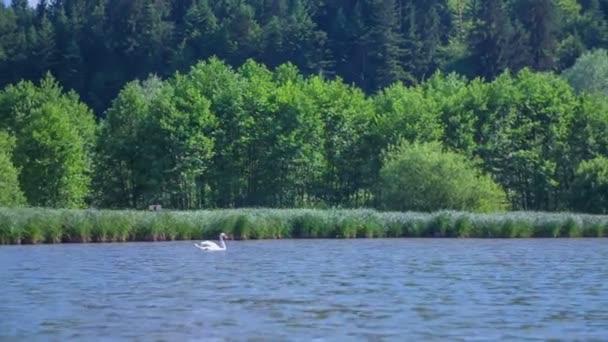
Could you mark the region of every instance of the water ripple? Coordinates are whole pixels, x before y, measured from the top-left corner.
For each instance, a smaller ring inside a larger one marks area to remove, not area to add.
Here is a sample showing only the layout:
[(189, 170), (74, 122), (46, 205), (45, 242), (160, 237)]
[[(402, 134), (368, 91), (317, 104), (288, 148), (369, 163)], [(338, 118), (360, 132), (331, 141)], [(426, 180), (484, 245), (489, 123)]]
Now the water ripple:
[(604, 340), (608, 329), (608, 273), (605, 261), (608, 256), (608, 244), (598, 239), (554, 240), (509, 240), (382, 239), (378, 240), (317, 240), (229, 242), (227, 252), (203, 254), (189, 242), (106, 244), (43, 246), (9, 246), (0, 248), (0, 340), (154, 340), (257, 341), (280, 340), (324, 341), (345, 340), (400, 341), (406, 336), (413, 340)]

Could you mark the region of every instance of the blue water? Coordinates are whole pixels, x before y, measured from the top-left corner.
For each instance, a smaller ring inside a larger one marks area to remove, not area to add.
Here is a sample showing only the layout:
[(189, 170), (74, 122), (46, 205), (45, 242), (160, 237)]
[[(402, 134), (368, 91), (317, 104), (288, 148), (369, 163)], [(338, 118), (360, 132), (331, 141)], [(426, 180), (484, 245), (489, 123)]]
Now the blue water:
[(608, 239), (548, 240), (387, 239), (383, 240), (318, 240), (229, 242), (226, 252), (205, 253), (194, 247), (192, 242), (10, 246), (0, 247), (0, 340), (108, 340), (282, 340), (322, 341), (351, 340), (524, 340), (529, 339), (608, 340)]

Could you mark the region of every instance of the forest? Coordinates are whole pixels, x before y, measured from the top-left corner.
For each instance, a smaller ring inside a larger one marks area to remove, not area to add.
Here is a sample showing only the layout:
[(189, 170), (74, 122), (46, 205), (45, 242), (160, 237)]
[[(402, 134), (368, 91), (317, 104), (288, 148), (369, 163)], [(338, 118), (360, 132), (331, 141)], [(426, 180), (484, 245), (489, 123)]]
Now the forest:
[(608, 0), (348, 0), (336, 1), (314, 0), (57, 0), (30, 7), (26, 0), (13, 0), (11, 5), (0, 9), (0, 206), (31, 206), (61, 208), (146, 208), (153, 203), (176, 209), (260, 207), (335, 207), (427, 211), (446, 209), (488, 212), (509, 210), (574, 211), (605, 214), (608, 210), (608, 88)]

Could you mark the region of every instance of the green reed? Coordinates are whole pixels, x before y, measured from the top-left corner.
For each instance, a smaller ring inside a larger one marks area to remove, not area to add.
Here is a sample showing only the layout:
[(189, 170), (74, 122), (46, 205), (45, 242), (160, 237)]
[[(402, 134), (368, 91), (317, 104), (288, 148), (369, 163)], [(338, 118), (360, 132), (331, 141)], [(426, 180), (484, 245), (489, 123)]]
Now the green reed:
[(442, 211), (431, 213), (407, 212), (384, 212), (368, 209), (229, 209), (186, 211), (173, 211), (167, 210), (156, 212), (128, 210), (68, 210), (41, 208), (0, 209), (0, 244), (68, 243), (189, 240), (198, 239), (216, 239), (221, 231), (233, 239), (334, 238), (435, 237), (458, 238), (555, 238), (608, 237), (608, 216), (567, 213), (515, 212), (484, 214), (450, 211)]

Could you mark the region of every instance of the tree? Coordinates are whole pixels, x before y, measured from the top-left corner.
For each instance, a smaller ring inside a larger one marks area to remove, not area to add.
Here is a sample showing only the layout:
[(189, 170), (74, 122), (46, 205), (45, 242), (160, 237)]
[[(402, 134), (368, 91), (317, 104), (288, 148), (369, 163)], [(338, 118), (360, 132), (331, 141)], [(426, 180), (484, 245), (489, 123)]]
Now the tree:
[(80, 92), (84, 92), (86, 82), (85, 65), (80, 36), (83, 25), (84, 9), (75, 2), (55, 1), (52, 6), (51, 11), (53, 14), (54, 31), (57, 53), (57, 68), (52, 71), (62, 85), (68, 88)]
[[(289, 148), (289, 141), (282, 144), (278, 141), (282, 130), (287, 128), (280, 120), (280, 112), (278, 112), (276, 98), (278, 85), (274, 83), (271, 71), (252, 60), (249, 60), (237, 70), (241, 83), (241, 95), (244, 119), (240, 143), (244, 170), (242, 175), (244, 180), (240, 205), (253, 206), (268, 206), (277, 205), (281, 200), (286, 201), (286, 193), (293, 189), (287, 189), (291, 184), (284, 184), (286, 170), (283, 164), (290, 156), (283, 153), (283, 148)], [(293, 126), (294, 122), (288, 125)]]
[(417, 11), (414, 1), (407, 1), (400, 6), (401, 17), (400, 30), (403, 36), (403, 55), (404, 81), (410, 84), (415, 84), (417, 81), (417, 76), (425, 73), (419, 70), (421, 62), (420, 58), (422, 46), (418, 32)]
[(385, 88), (374, 97), (374, 101), (378, 118), (378, 134), (382, 136), (384, 140), (383, 146), (392, 145), (403, 139), (411, 142), (416, 141), (431, 141), (440, 140), (444, 134), (442, 125), (440, 119), (441, 114), (435, 101), (427, 98), (422, 86), (407, 88), (400, 84), (395, 85)]
[(21, 82), (14, 86), (9, 86), (0, 97), (0, 124), (17, 138), (13, 159), (16, 167), (21, 170), (19, 180), (29, 204), (37, 206), (62, 207), (83, 207), (89, 194), (95, 127), (93, 114), (86, 106), (82, 104), (74, 93), (64, 94), (62, 89), (51, 76), (47, 74), (38, 87), (30, 82)]
[(571, 196), (571, 206), (575, 209), (584, 212), (599, 214), (608, 214), (608, 158), (604, 157), (598, 157), (591, 160), (584, 161), (577, 167), (575, 179), (572, 185)]
[(489, 0), (485, 1), (480, 1), (476, 11), (476, 16), (475, 26), (470, 32), (469, 43), (472, 49), (473, 54), (471, 63), (477, 66), (476, 74), (484, 77), (488, 80), (491, 80), (505, 70), (516, 65), (515, 59), (517, 54), (521, 54), (525, 51), (516, 50), (515, 43), (519, 37), (515, 37), (515, 30), (510, 18), (508, 10), (505, 4), (502, 0)]
[[(34, 73), (39, 77), (43, 76), (47, 71), (52, 70), (56, 67), (55, 60), (57, 52), (56, 49), (54, 27), (44, 11), (39, 19), (39, 23), (34, 36), (31, 49), (32, 54), (31, 58), (37, 61)], [(38, 5), (43, 7), (43, 2)]]
[(340, 4), (325, 3), (325, 6), (332, 6), (324, 11), (332, 13), (323, 18), (319, 19), (320, 23), (325, 25), (324, 31), (328, 33), (328, 48), (330, 49), (333, 62), (333, 73), (342, 77), (346, 83), (354, 83), (365, 90), (369, 89), (367, 82), (369, 72), (366, 36), (368, 28), (365, 22), (365, 18), (363, 6), (364, 0), (357, 0), (357, 1)]
[(608, 41), (608, 23), (606, 20), (606, 13), (605, 9), (608, 8), (605, 5), (603, 10), (599, 0), (583, 0), (578, 2), (580, 2), (583, 8), (583, 13), (577, 24), (576, 29), (581, 33), (581, 37), (587, 48), (595, 48), (604, 47)]
[(147, 198), (157, 201), (167, 207), (183, 209), (200, 208), (202, 200), (201, 178), (209, 167), (210, 161), (213, 156), (214, 145), (215, 141), (211, 134), (217, 123), (216, 117), (210, 112), (210, 101), (203, 95), (189, 76), (178, 74), (164, 85), (151, 103), (149, 120), (145, 124), (144, 146), (143, 151), (147, 169), (146, 176), (155, 183), (153, 187), (148, 188)]
[(597, 92), (608, 97), (608, 52), (604, 49), (597, 49), (583, 54), (572, 67), (567, 69), (562, 72), (562, 77), (564, 77), (577, 93), (593, 93)]
[(420, 79), (425, 79), (436, 71), (441, 63), (443, 46), (448, 43), (449, 37), (453, 35), (454, 27), (452, 21), (452, 17), (447, 0), (412, 0), (417, 8), (418, 28), (418, 34), (420, 41), (420, 55), (416, 57), (417, 65), (418, 63), (416, 76)]
[(370, 79), (371, 81), (370, 88), (375, 90), (389, 85), (396, 81), (404, 80), (405, 74), (401, 62), (403, 54), (402, 46), (403, 42), (397, 15), (398, 13), (395, 0), (370, 0), (369, 9), (370, 13), (369, 22), (369, 32), (367, 33), (366, 44), (368, 48), (367, 53), (371, 68), (372, 73)]
[(249, 58), (258, 56), (261, 36), (261, 28), (255, 17), (255, 11), (252, 6), (243, 2), (234, 3), (236, 4), (229, 10), (228, 15), (220, 20), (220, 29), (223, 55), (232, 65), (239, 65), (245, 62)]
[(305, 202), (305, 196), (312, 193), (311, 189), (323, 172), (322, 127), (321, 113), (315, 110), (314, 102), (303, 90), (302, 84), (288, 81), (278, 87), (272, 101), (275, 109), (265, 120), (274, 124), (274, 129), (270, 130), (270, 134), (263, 134), (271, 141), (270, 150), (266, 152), (267, 158), (263, 158), (266, 168), (262, 167), (260, 171), (267, 172), (272, 169), (267, 189), (267, 197), (274, 198), (271, 205), (283, 207), (292, 207)]
[(24, 205), (26, 203), (25, 198), (20, 188), (18, 177), (19, 172), (14, 166), (11, 160), (15, 143), (15, 139), (4, 132), (0, 132), (0, 206), (11, 207)]
[(440, 143), (436, 142), (428, 143), (412, 143), (402, 142), (389, 149), (384, 158), (384, 165), (381, 171), (381, 181), (379, 187), (381, 193), (383, 205), (386, 209), (392, 210), (431, 211), (444, 209), (478, 211), (500, 211), (508, 208), (505, 192), (487, 175), (480, 172), (474, 163), (463, 156), (450, 151), (444, 151)]
[(340, 79), (328, 81), (317, 76), (309, 79), (302, 83), (305, 93), (314, 103), (314, 110), (321, 115), (321, 122), (316, 123), (321, 126), (321, 142), (316, 148), (323, 156), (323, 164), (316, 188), (312, 191), (315, 197), (322, 199), (327, 204), (338, 205), (342, 204), (357, 205), (363, 204), (367, 199), (362, 196), (372, 188), (370, 158), (373, 147), (366, 144), (367, 137), (371, 135), (372, 131), (371, 123), (375, 113), (373, 103), (361, 90), (343, 83)]
[(605, 131), (608, 131), (608, 100), (604, 95), (598, 94), (582, 94), (579, 99), (574, 114), (574, 120), (569, 135), (568, 143), (572, 159), (572, 166), (578, 165), (580, 162), (602, 156), (608, 156), (608, 136)]
[(452, 73), (446, 75), (437, 71), (427, 82), (420, 85), (427, 103), (438, 115), (437, 121), (434, 125), (436, 134), (433, 138), (442, 140), (445, 146), (469, 157), (474, 157), (478, 148), (477, 133), (477, 127), (482, 118), (478, 115), (478, 111), (486, 106), (488, 85), (479, 78), (469, 82), (465, 77)]
[(552, 74), (534, 73), (527, 69), (523, 69), (513, 77), (508, 73), (504, 73), (488, 86), (487, 101), (478, 111), (477, 154), (485, 161), (485, 170), (494, 174), (498, 182), (507, 190), (514, 207), (526, 210), (553, 210), (563, 205), (563, 198), (569, 186), (568, 179), (568, 168), (572, 163), (568, 147), (569, 132), (572, 126), (577, 103), (574, 94), (566, 82)]
[(168, 0), (118, 0), (108, 9), (113, 22), (110, 33), (115, 40), (116, 47), (122, 60), (125, 79), (129, 80), (135, 77), (145, 77), (151, 72), (163, 72), (164, 58), (168, 53), (169, 43), (173, 33), (174, 25), (169, 19), (170, 5)]
[(326, 68), (326, 59), (325, 52), (326, 34), (318, 29), (310, 14), (310, 9), (300, 0), (294, 0), (288, 6), (282, 2), (277, 2), (276, 10), (268, 11), (274, 13), (265, 24), (262, 31), (263, 49), (261, 58), (269, 68), (273, 68), (285, 62), (291, 62), (305, 72), (323, 72)]
[(529, 35), (529, 44), (531, 56), (530, 62), (528, 66), (535, 70), (544, 71), (553, 69), (555, 64), (555, 50), (557, 46), (557, 38), (556, 34), (558, 29), (556, 18), (556, 8), (553, 0), (519, 0), (518, 4), (517, 13)]
[(97, 204), (103, 207), (122, 208), (141, 208), (150, 203), (144, 196), (149, 190), (150, 180), (145, 176), (149, 167), (145, 153), (146, 145), (146, 133), (144, 128), (150, 114), (152, 103), (159, 94), (164, 83), (157, 77), (150, 77), (143, 82), (135, 81), (128, 83), (121, 91), (108, 110), (105, 118), (100, 122), (96, 158), (96, 169), (94, 182), (96, 193), (95, 200)]
[(243, 203), (245, 196), (246, 182), (244, 172), (247, 168), (245, 154), (247, 150), (245, 146), (250, 138), (248, 131), (253, 123), (249, 113), (244, 107), (243, 92), (243, 81), (239, 74), (224, 62), (214, 57), (206, 61), (200, 62), (191, 68), (188, 74), (197, 89), (207, 98), (211, 101), (210, 111), (219, 119), (218, 126), (214, 133), (215, 140), (212, 167), (206, 173), (209, 191), (206, 196), (208, 206), (231, 207)]
[(179, 40), (177, 48), (172, 55), (172, 62), (178, 70), (187, 70), (193, 62), (200, 60), (206, 59), (216, 53), (221, 52), (215, 47), (219, 42), (218, 32), (219, 28), (218, 21), (207, 0), (195, 0), (185, 14), (183, 24), (178, 28)]

